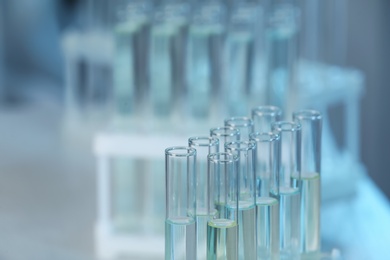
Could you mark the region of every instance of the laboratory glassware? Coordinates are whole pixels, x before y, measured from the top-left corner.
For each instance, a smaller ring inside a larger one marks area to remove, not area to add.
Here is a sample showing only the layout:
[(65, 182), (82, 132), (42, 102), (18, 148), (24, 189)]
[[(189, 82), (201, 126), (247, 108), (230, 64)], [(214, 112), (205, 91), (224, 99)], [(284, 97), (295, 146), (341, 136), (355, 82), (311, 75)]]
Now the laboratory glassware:
[(300, 214), (300, 207), (301, 203), (300, 199), (301, 195), (299, 183), (301, 170), (301, 162), (300, 158), (301, 154), (301, 126), (297, 123), (289, 121), (279, 121), (272, 124), (273, 130), (279, 133), (281, 145), (280, 161), (279, 182), (280, 219), (280, 253), (281, 259), (299, 259), (300, 249), (300, 225), (301, 221)]
[(282, 111), (279, 107), (273, 106), (258, 106), (260, 107), (253, 108), (251, 112), (251, 114), (254, 126), (254, 132), (266, 133), (272, 131), (272, 126), (271, 126), (273, 122), (280, 121), (282, 116)]
[(174, 113), (180, 97), (178, 94), (183, 91), (185, 85), (184, 81), (185, 75), (184, 71), (185, 65), (186, 34), (189, 21), (190, 8), (188, 1), (161, 1), (163, 2), (155, 7), (153, 18), (150, 39), (150, 87), (148, 95), (154, 121), (157, 120), (158, 125), (168, 122), (167, 118)]
[(208, 213), (209, 219), (207, 225), (207, 260), (217, 260), (221, 259), (228, 260), (238, 260), (238, 211), (228, 210), (238, 208), (238, 197), (239, 191), (237, 169), (238, 171), (238, 157), (229, 153), (216, 153), (208, 155), (208, 185), (209, 193)]
[(168, 260), (196, 260), (196, 216), (196, 174), (195, 170), (196, 154), (196, 150), (189, 147), (170, 147), (165, 150), (166, 190), (166, 210), (165, 233), (165, 259)]
[(249, 103), (248, 101), (252, 93), (252, 89), (257, 82), (254, 82), (255, 74), (262, 72), (255, 65), (257, 55), (256, 51), (259, 44), (259, 38), (257, 34), (257, 29), (260, 23), (260, 6), (257, 2), (251, 1), (240, 1), (235, 3), (232, 7), (229, 18), (226, 45), (226, 57), (228, 65), (226, 69), (226, 83), (223, 85), (228, 88), (220, 93), (226, 96), (227, 111), (229, 115), (238, 115), (246, 113)]
[(199, 1), (194, 4), (193, 13), (189, 30), (188, 42), (187, 65), (187, 102), (189, 106), (189, 111), (190, 117), (195, 119), (196, 122), (208, 120), (212, 118), (217, 118), (220, 110), (218, 108), (219, 100), (216, 94), (221, 88), (223, 78), (225, 38), (226, 28), (226, 7), (224, 1), (212, 1)]
[[(114, 10), (113, 39), (114, 43), (113, 66), (113, 100), (115, 120), (121, 127), (123, 122), (131, 118), (137, 111), (138, 101), (142, 99), (138, 88), (144, 80), (144, 66), (137, 62), (144, 60), (147, 50), (143, 48), (142, 43), (146, 39), (151, 8), (149, 1), (133, 1), (125, 0), (121, 1), (117, 0), (113, 6)], [(147, 205), (143, 200), (148, 196), (141, 195), (140, 199), (132, 195), (132, 192), (139, 195), (137, 183), (144, 183), (149, 178), (148, 174), (136, 174), (145, 169), (144, 162), (135, 158), (113, 158), (113, 174), (112, 174), (114, 186), (113, 193), (114, 202), (113, 213), (114, 225), (118, 227), (117, 229), (128, 234), (141, 233), (146, 229), (140, 222), (133, 221), (135, 218), (146, 219), (145, 215), (152, 215), (150, 214), (145, 214)], [(145, 188), (140, 192), (145, 192)], [(139, 69), (139, 73), (135, 70)]]
[(218, 138), (219, 142), (219, 151), (221, 152), (225, 151), (225, 143), (229, 142), (238, 141), (239, 141), (240, 137), (240, 133), (239, 129), (231, 127), (225, 126), (223, 127), (219, 127), (210, 129), (210, 136), (213, 137)]
[(111, 1), (105, 0), (99, 0), (97, 1), (89, 0), (80, 2), (79, 7), (75, 14), (79, 26), (65, 31), (62, 37), (62, 45), (64, 53), (64, 62), (66, 89), (65, 93), (66, 109), (66, 119), (67, 127), (84, 127), (87, 125), (95, 128), (109, 119), (112, 112), (113, 78), (112, 58), (113, 54), (113, 46), (111, 34), (109, 27), (110, 25), (107, 19), (110, 13), (108, 9), (102, 7)]
[(147, 111), (146, 109), (142, 109), (145, 104), (146, 92), (148, 85), (148, 56), (149, 48), (148, 46), (150, 34), (150, 19), (152, 7), (150, 1), (138, 1), (119, 1), (116, 7), (116, 16), (114, 24), (114, 43), (115, 47), (114, 60), (114, 92), (113, 90), (115, 114), (118, 119), (128, 118), (133, 115), (142, 115), (142, 111)]
[(212, 137), (192, 137), (188, 139), (189, 147), (195, 148), (197, 153), (196, 168), (196, 218), (197, 228), (196, 232), (197, 238), (197, 257), (199, 260), (206, 259), (207, 253), (206, 247), (207, 237), (207, 222), (209, 218), (208, 213), (208, 200), (209, 196), (208, 191), (208, 155), (211, 154), (218, 153), (219, 149), (219, 139)]
[(249, 140), (249, 136), (253, 131), (253, 122), (251, 118), (247, 117), (232, 117), (224, 120), (224, 125), (227, 126), (239, 129), (240, 133), (240, 140)]
[(275, 0), (270, 2), (266, 11), (266, 60), (267, 104), (273, 104), (283, 109), (283, 111), (290, 112), (295, 96), (297, 70), (298, 52), (298, 44), (297, 37), (299, 29), (299, 11), (296, 0)]
[(280, 155), (279, 151), (280, 147), (280, 139), (278, 134), (273, 132), (255, 132), (250, 135), (251, 139), (256, 142), (256, 196), (257, 238), (257, 259), (279, 259), (279, 246), (280, 242), (279, 219), (279, 167)]
[(225, 144), (226, 151), (238, 156), (239, 163), (238, 170), (239, 200), (237, 208), (228, 208), (229, 212), (234, 213), (238, 212), (238, 227), (239, 233), (238, 237), (239, 251), (239, 259), (245, 260), (246, 259), (256, 259), (257, 255), (256, 238), (256, 212), (255, 189), (255, 176), (256, 142), (247, 140), (247, 141), (230, 142)]
[(321, 143), (322, 117), (321, 113), (315, 110), (301, 110), (293, 113), (293, 120), (301, 125), (301, 176), (300, 180), (301, 192), (301, 217), (302, 221), (301, 225), (301, 238), (302, 254), (312, 254), (319, 253), (321, 249), (320, 236), (320, 216), (321, 194), (321, 182), (320, 178), (321, 166)]

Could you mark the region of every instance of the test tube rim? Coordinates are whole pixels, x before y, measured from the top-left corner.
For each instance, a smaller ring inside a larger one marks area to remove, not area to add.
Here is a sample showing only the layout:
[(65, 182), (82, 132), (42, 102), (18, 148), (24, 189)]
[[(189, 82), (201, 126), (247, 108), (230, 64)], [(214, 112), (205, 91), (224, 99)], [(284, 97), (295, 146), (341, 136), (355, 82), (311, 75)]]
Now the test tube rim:
[[(208, 159), (210, 162), (217, 163), (233, 163), (238, 161), (238, 156), (228, 152), (220, 152), (216, 153), (212, 153), (208, 155)], [(214, 157), (218, 156), (218, 157), (222, 155), (224, 155), (224, 156), (228, 155), (230, 159), (223, 159), (225, 160), (219, 159), (214, 159)]]
[[(232, 127), (244, 127), (253, 126), (254, 124), (252, 118), (245, 116), (241, 116), (243, 117), (231, 117), (227, 119), (224, 120), (225, 125)], [(234, 120), (241, 120), (246, 122), (242, 124), (234, 124), (236, 123), (231, 124), (228, 122), (232, 121), (236, 121)]]
[(176, 18), (180, 17), (184, 17), (186, 21), (188, 18), (189, 20), (188, 15), (190, 8), (189, 4), (184, 2), (173, 2), (169, 3), (166, 3), (159, 7), (155, 9), (155, 11), (153, 15), (153, 22), (158, 23), (163, 23), (172, 22), (183, 21), (181, 20)]
[(272, 105), (268, 106), (259, 106), (252, 109), (252, 117), (255, 115), (260, 116), (264, 115), (271, 116), (282, 116), (282, 109), (276, 106), (271, 106)]
[(310, 109), (303, 109), (305, 110), (300, 110), (293, 113), (293, 117), (294, 119), (303, 120), (321, 120), (322, 118), (322, 114), (318, 110)]
[(201, 25), (216, 24), (225, 25), (226, 21), (225, 22), (227, 14), (226, 6), (224, 4), (217, 1), (212, 1), (209, 3), (205, 3), (195, 7), (195, 10), (191, 20), (193, 25)]
[[(196, 149), (192, 148), (193, 147), (179, 146), (174, 146), (165, 149), (165, 153), (167, 156), (178, 157), (186, 157), (195, 156), (196, 154)], [(180, 150), (185, 150), (188, 152), (184, 153), (176, 153), (172, 151), (182, 151)]]
[[(282, 132), (294, 132), (299, 131), (301, 130), (301, 126), (298, 122), (292, 121), (278, 121), (272, 123), (272, 127), (275, 131)], [(284, 126), (290, 126), (290, 128), (284, 128)]]
[[(260, 5), (259, 4), (255, 2), (242, 1), (238, 3), (237, 3), (230, 18), (230, 23), (234, 25), (237, 24), (253, 25), (257, 20), (261, 11)], [(248, 14), (248, 10), (251, 12), (249, 16)], [(241, 15), (243, 11), (245, 15)], [(242, 20), (243, 17), (246, 20)]]
[[(210, 135), (221, 136), (225, 136), (223, 137), (230, 136), (239, 136), (240, 134), (240, 130), (237, 128), (230, 126), (221, 126), (223, 127), (219, 127), (211, 128), (210, 131)], [(230, 133), (225, 133), (215, 132), (222, 129), (227, 130), (227, 129), (232, 130)]]
[[(225, 143), (225, 149), (231, 150), (234, 151), (247, 151), (254, 150), (256, 147), (256, 142), (253, 140), (243, 140), (241, 141), (234, 141)], [(241, 144), (245, 144), (248, 146), (244, 147), (240, 147)], [(240, 146), (236, 147), (232, 147), (232, 145), (236, 145), (237, 144)]]
[(152, 11), (152, 6), (149, 1), (136, 1), (138, 2), (130, 3), (121, 4), (117, 10), (118, 20), (118, 22), (125, 22), (131, 20), (131, 21), (140, 19), (141, 18), (149, 17)]
[[(280, 135), (276, 132), (272, 131), (268, 132), (254, 132), (250, 134), (250, 140), (253, 140), (257, 142), (272, 142), (280, 139)], [(261, 137), (264, 137), (264, 139), (261, 139)], [(269, 138), (266, 138), (267, 137)]]
[[(190, 147), (194, 146), (201, 147), (210, 147), (219, 145), (219, 139), (214, 137), (204, 136), (193, 136), (188, 139), (188, 142)], [(208, 140), (208, 143), (203, 143), (195, 142), (199, 140)]]

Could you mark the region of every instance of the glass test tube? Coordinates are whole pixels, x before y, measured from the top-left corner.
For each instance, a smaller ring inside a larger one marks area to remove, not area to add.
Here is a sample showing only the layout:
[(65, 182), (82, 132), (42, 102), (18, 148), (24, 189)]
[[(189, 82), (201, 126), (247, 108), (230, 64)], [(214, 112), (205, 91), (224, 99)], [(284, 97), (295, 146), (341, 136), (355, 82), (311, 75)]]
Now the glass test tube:
[(238, 260), (238, 211), (228, 211), (229, 208), (238, 208), (238, 181), (237, 177), (238, 157), (228, 153), (217, 153), (215, 154), (210, 154), (208, 158), (208, 176), (209, 180), (208, 184), (209, 194), (208, 214), (210, 218), (207, 225), (207, 260)]
[(188, 102), (191, 116), (199, 122), (199, 120), (206, 120), (211, 118), (218, 113), (218, 99), (216, 94), (221, 88), (223, 77), (224, 51), (226, 24), (226, 7), (223, 1), (196, 1), (193, 11), (192, 21), (189, 29), (188, 46), (187, 72), (188, 78)]
[(114, 31), (115, 50), (114, 63), (114, 97), (116, 116), (120, 119), (136, 114), (142, 110), (140, 109), (144, 102), (144, 92), (147, 88), (148, 75), (147, 70), (148, 40), (150, 28), (150, 21), (151, 5), (150, 1), (118, 1)]
[(247, 117), (230, 117), (232, 118), (225, 119), (224, 123), (226, 127), (227, 126), (239, 129), (240, 133), (240, 139), (243, 140), (249, 140), (250, 137), (249, 136), (253, 131), (253, 122), (251, 118)]
[(298, 47), (299, 13), (296, 0), (272, 0), (268, 7), (266, 22), (266, 54), (267, 94), (268, 104), (273, 104), (281, 108), (285, 111), (289, 112), (294, 98), (295, 92), (297, 69), (298, 51)]
[(183, 70), (185, 61), (185, 39), (189, 18), (189, 4), (185, 1), (164, 1), (156, 9), (154, 13), (152, 30), (151, 31), (150, 56), (150, 72), (152, 76), (150, 79), (150, 88), (149, 95), (152, 109), (152, 113), (156, 119), (164, 119), (159, 123), (167, 122), (167, 118), (174, 112), (174, 107), (178, 101), (175, 93), (184, 88), (184, 76), (185, 74)]
[(321, 248), (320, 237), (320, 220), (321, 186), (320, 180), (321, 162), (321, 139), (322, 117), (320, 112), (313, 110), (303, 110), (293, 113), (293, 120), (300, 124), (302, 129), (301, 162), (301, 204), (301, 221), (301, 239), (302, 253), (308, 254), (313, 253), (319, 253)]
[(207, 222), (209, 218), (208, 213), (208, 200), (209, 196), (208, 191), (208, 154), (218, 153), (219, 145), (219, 139), (212, 137), (192, 137), (188, 139), (189, 147), (195, 148), (197, 152), (196, 169), (196, 209), (197, 207), (196, 215), (197, 231), (196, 229), (197, 237), (197, 259), (200, 260), (206, 259), (207, 255), (206, 245), (207, 239)]
[(280, 121), (282, 116), (282, 111), (279, 107), (273, 106), (260, 106), (253, 109), (252, 109), (251, 113), (254, 126), (254, 132), (260, 132), (260, 133), (273, 131), (272, 130), (272, 126), (271, 125), (273, 122)]
[(196, 212), (196, 175), (195, 171), (196, 153), (195, 149), (187, 147), (173, 147), (165, 149), (166, 184), (166, 210), (165, 233), (165, 260), (179, 260), (196, 260), (196, 222), (195, 218)]
[(272, 124), (273, 129), (280, 135), (281, 149), (280, 157), (281, 161), (279, 175), (279, 187), (280, 209), (280, 253), (281, 259), (299, 259), (300, 247), (300, 188), (299, 184), (301, 167), (300, 169), (301, 129), (300, 125), (294, 122), (284, 121), (279, 121)]
[(257, 259), (279, 259), (280, 230), (279, 227), (279, 182), (279, 159), (280, 140), (279, 135), (273, 132), (263, 133), (257, 132), (251, 134), (251, 140), (256, 141), (256, 194), (257, 238)]
[(210, 129), (210, 136), (213, 137), (218, 138), (219, 142), (219, 151), (221, 152), (225, 151), (225, 143), (229, 142), (238, 141), (239, 141), (240, 137), (240, 133), (239, 129), (231, 127), (225, 127), (227, 126), (223, 127), (219, 127)]
[(228, 211), (233, 212), (238, 211), (239, 234), (238, 238), (239, 250), (239, 259), (245, 260), (246, 259), (256, 259), (257, 255), (256, 238), (256, 218), (255, 185), (255, 175), (256, 143), (253, 141), (239, 141), (237, 142), (230, 142), (225, 144), (226, 151), (238, 156), (239, 160), (238, 172), (239, 198), (238, 208), (228, 208)]
[(222, 93), (227, 95), (226, 101), (228, 113), (229, 115), (245, 114), (248, 108), (248, 101), (254, 84), (254, 76), (257, 72), (255, 67), (256, 57), (256, 49), (258, 45), (256, 32), (257, 33), (256, 29), (260, 23), (260, 7), (257, 2), (239, 1), (232, 7), (230, 16), (228, 30), (226, 46), (227, 52), (227, 72), (226, 74), (227, 78), (226, 83), (227, 89)]

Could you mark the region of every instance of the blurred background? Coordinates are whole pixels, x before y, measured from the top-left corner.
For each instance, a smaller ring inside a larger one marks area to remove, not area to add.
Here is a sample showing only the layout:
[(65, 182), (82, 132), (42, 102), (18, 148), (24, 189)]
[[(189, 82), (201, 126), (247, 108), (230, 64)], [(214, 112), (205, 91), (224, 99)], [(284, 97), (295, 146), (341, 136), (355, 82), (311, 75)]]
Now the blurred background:
[(390, 259), (390, 251), (387, 244), (390, 239), (390, 178), (386, 167), (390, 152), (390, 125), (387, 121), (390, 74), (387, 70), (390, 66), (390, 2), (385, 0), (298, 0), (248, 1), (112, 0), (0, 0), (0, 259), (164, 259), (164, 148), (173, 145), (185, 145), (190, 135), (207, 135), (211, 127), (222, 126), (225, 117), (250, 115), (250, 108), (271, 103), (282, 108), (286, 119), (291, 119), (292, 111), (302, 108), (320, 109), (324, 116), (322, 174), (322, 247), (325, 252), (339, 250), (344, 259)]

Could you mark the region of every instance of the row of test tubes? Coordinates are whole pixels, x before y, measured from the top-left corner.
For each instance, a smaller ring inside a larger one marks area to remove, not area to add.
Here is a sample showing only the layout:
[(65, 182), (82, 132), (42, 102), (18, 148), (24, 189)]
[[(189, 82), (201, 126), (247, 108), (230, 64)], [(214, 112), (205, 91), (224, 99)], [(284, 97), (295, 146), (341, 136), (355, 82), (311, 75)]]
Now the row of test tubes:
[(226, 119), (223, 127), (210, 129), (210, 136), (196, 137), (189, 138), (189, 145), (167, 148), (165, 152), (166, 164), (166, 202), (165, 259), (322, 259), (320, 233), (320, 197), (321, 139), (322, 115), (316, 110), (303, 110), (293, 113), (293, 121), (281, 121), (282, 109), (272, 106), (263, 106), (252, 109), (252, 117), (238, 117)]
[[(105, 10), (109, 10), (114, 13), (114, 19), (108, 19), (105, 14), (99, 23), (95, 22), (102, 30), (92, 30), (97, 36), (88, 38), (84, 58), (92, 60), (73, 65), (73, 55), (69, 55), (69, 68), (73, 66), (79, 72), (68, 74), (70, 106), (80, 109), (91, 107), (94, 112), (100, 108), (108, 111), (108, 117), (119, 124), (139, 119), (140, 125), (147, 126), (153, 125), (160, 131), (173, 123), (186, 121), (192, 127), (203, 121), (209, 123), (228, 116), (244, 114), (257, 103), (271, 103), (285, 108), (296, 77), (297, 54), (298, 48), (297, 42), (299, 13), (298, 0), (259, 1), (177, 0), (122, 0), (112, 1), (108, 5), (106, 0), (90, 0), (92, 12), (96, 16)], [(68, 49), (74, 45), (69, 43)], [(106, 40), (111, 37), (113, 42)], [(100, 33), (104, 30), (110, 33)], [(107, 114), (100, 111), (100, 115)]]
[(149, 1), (137, 1), (127, 2), (120, 10), (114, 30), (116, 49), (114, 69), (114, 97), (118, 115), (125, 115), (132, 112), (143, 115), (147, 113), (154, 115), (153, 122), (157, 119), (162, 119), (160, 123), (166, 122), (169, 117), (191, 118), (195, 121), (220, 118), (222, 116), (245, 113), (251, 104), (260, 100), (284, 107), (287, 102), (288, 91), (292, 88), (295, 73), (297, 54), (298, 9), (296, 1), (287, 0), (265, 4), (258, 1), (161, 1), (152, 7)]

